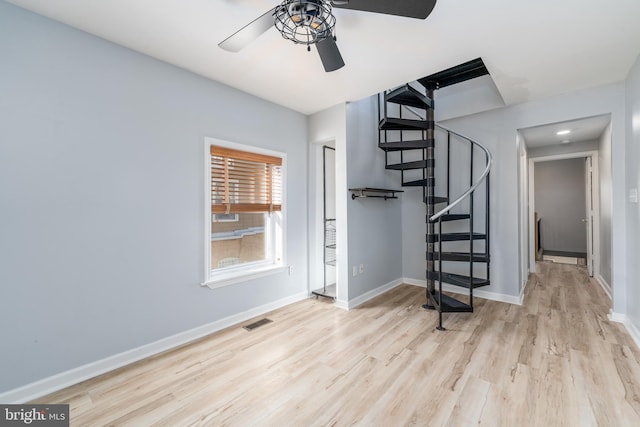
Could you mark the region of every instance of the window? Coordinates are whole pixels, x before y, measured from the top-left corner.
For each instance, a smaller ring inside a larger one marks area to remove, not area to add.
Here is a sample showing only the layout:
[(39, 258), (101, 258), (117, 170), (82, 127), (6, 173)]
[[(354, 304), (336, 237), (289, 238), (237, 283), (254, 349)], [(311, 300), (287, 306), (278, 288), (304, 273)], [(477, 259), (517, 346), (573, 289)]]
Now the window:
[(281, 268), (283, 264), (283, 195), (284, 154), (217, 140), (207, 139), (207, 237), (207, 264), (205, 284), (210, 287), (222, 286), (268, 272)]

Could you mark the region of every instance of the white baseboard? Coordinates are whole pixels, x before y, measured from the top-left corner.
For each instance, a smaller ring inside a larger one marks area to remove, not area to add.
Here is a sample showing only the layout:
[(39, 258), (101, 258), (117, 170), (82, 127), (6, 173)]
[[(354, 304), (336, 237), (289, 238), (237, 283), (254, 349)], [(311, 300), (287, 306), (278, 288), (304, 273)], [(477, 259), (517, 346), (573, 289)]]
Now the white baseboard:
[(382, 285), (355, 298), (348, 301), (346, 309), (350, 310), (396, 287), (403, 283), (402, 279), (397, 279), (386, 284)]
[(611, 301), (612, 297), (612, 291), (611, 287), (603, 277), (599, 274), (598, 274), (594, 276), (594, 278), (600, 285)]
[(105, 373), (193, 341), (226, 328), (282, 307), (308, 298), (309, 294), (305, 291), (210, 323), (159, 340), (79, 367), (63, 372), (0, 394), (0, 402), (7, 404), (21, 404), (38, 398)]
[(615, 322), (624, 324), (626, 319), (626, 315), (621, 313), (617, 313), (610, 310), (610, 311), (607, 316), (609, 320)]
[(516, 302), (516, 305), (523, 305), (524, 303), (524, 299), (526, 286), (528, 282), (528, 280), (522, 284), (521, 292), (520, 290), (519, 300), (517, 304)]
[[(519, 296), (515, 296), (487, 291), (480, 289), (474, 289), (474, 297), (477, 297), (489, 300), (507, 303), (517, 305), (522, 305), (524, 297), (524, 287)], [(464, 288), (443, 282), (443, 291), (459, 294), (468, 294), (468, 290)], [(417, 286), (426, 287), (426, 280), (423, 280), (408, 278), (399, 279), (404, 283)]]
[(349, 311), (349, 302), (344, 300), (336, 300), (335, 302), (335, 306), (338, 308)]
[(625, 327), (627, 331), (632, 338), (638, 348), (640, 348), (640, 331), (633, 323), (626, 314), (618, 313), (611, 311), (608, 315), (608, 319), (613, 322), (622, 323)]
[(401, 279), (403, 283), (407, 284), (426, 288), (426, 280), (415, 279), (409, 278), (403, 278)]

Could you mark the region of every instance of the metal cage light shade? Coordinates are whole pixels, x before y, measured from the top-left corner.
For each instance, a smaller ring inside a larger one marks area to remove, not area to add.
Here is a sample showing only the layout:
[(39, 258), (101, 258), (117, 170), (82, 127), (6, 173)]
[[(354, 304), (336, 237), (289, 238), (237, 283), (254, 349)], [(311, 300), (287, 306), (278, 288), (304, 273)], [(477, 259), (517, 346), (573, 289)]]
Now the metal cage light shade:
[(330, 3), (324, 0), (286, 0), (274, 11), (275, 25), (283, 37), (297, 44), (311, 45), (332, 36), (336, 21)]

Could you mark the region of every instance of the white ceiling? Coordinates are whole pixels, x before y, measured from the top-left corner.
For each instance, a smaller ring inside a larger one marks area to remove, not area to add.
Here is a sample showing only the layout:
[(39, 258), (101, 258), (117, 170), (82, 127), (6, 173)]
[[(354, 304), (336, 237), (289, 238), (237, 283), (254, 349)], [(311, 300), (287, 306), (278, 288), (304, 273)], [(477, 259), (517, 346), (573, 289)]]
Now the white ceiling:
[(229, 53), (216, 46), (220, 41), (277, 4), (278, 0), (9, 0), (9, 2), (228, 85), (306, 114), (313, 113), (342, 102), (356, 100), (478, 57), (482, 57), (505, 104), (512, 104), (623, 80), (640, 51), (640, 0), (547, 0), (525, 1), (503, 0), (439, 0), (431, 16), (423, 20), (336, 9), (338, 45), (346, 62), (345, 68), (325, 74), (317, 53), (283, 39), (274, 29), (268, 31), (239, 53)]
[[(577, 143), (598, 140), (611, 120), (610, 115), (597, 116), (550, 124), (526, 128), (519, 130), (528, 148), (534, 148), (565, 143)], [(558, 135), (557, 132), (568, 130), (571, 132), (564, 135)]]

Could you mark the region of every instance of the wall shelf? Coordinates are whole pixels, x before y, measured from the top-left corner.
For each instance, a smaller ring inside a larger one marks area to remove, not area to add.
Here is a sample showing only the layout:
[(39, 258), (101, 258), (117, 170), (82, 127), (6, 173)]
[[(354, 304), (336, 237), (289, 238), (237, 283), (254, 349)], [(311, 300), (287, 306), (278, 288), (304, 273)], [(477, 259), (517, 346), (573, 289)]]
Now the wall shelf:
[(377, 188), (363, 187), (365, 188), (351, 188), (348, 190), (352, 192), (351, 196), (354, 201), (357, 198), (383, 198), (384, 200), (391, 199), (397, 199), (396, 193), (404, 192), (404, 190), (385, 189)]

